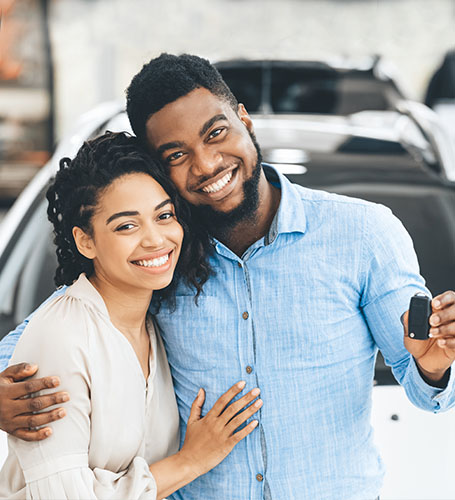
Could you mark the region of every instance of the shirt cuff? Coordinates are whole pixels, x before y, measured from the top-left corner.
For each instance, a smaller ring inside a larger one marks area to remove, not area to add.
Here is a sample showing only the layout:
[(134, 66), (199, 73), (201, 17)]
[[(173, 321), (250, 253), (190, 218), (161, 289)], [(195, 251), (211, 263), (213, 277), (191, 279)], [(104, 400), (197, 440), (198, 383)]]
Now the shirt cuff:
[(413, 357), (411, 355), (408, 370), (408, 376), (414, 386), (422, 395), (432, 401), (433, 411), (436, 412), (442, 411), (447, 409), (455, 404), (454, 384), (455, 382), (454, 371), (450, 369), (448, 371), (448, 377), (446, 386), (442, 388), (431, 385), (425, 381), (421, 374)]

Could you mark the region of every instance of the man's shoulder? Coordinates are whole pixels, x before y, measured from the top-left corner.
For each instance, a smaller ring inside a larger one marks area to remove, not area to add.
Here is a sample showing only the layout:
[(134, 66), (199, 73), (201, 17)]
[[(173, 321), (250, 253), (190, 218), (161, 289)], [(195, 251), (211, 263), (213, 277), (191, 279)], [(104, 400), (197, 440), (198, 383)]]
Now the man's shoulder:
[(298, 192), (300, 200), (307, 203), (338, 204), (349, 206), (364, 206), (375, 205), (374, 203), (361, 199), (335, 193), (323, 190), (305, 187), (295, 183), (292, 183), (293, 188)]

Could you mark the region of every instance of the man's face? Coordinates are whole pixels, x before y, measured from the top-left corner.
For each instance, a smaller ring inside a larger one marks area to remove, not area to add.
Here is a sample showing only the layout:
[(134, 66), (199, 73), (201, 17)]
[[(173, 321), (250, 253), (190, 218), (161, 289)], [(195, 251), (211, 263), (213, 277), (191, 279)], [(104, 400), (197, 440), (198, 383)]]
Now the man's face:
[(245, 203), (245, 183), (255, 183), (256, 187), (259, 180), (258, 151), (251, 137), (253, 131), (252, 122), (243, 105), (239, 105), (238, 115), (227, 102), (203, 88), (199, 88), (167, 105), (148, 119), (146, 126), (148, 142), (157, 153), (168, 170), (169, 175), (182, 197), (195, 207), (206, 208), (221, 215), (232, 214)]

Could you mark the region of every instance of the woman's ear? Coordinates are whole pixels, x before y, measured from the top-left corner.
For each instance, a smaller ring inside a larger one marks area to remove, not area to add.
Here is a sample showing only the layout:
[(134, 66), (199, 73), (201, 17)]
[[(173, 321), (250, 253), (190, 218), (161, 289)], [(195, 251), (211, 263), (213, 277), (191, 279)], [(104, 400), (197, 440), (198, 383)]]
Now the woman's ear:
[(79, 227), (75, 226), (72, 230), (73, 237), (77, 248), (80, 253), (85, 257), (92, 260), (96, 257), (96, 249), (92, 238)]

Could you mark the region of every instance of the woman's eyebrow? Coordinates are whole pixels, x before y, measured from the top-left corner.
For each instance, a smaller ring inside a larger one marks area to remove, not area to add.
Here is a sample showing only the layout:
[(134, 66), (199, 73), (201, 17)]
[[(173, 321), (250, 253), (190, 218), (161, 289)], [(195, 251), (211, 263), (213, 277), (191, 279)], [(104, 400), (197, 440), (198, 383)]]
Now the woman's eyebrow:
[(124, 212), (119, 212), (112, 215), (106, 220), (106, 225), (107, 225), (114, 220), (121, 217), (126, 216), (134, 216), (139, 215), (139, 212), (137, 211), (122, 211)]
[(167, 199), (157, 205), (154, 210), (158, 210), (168, 204), (172, 204), (172, 202), (170, 198)]

